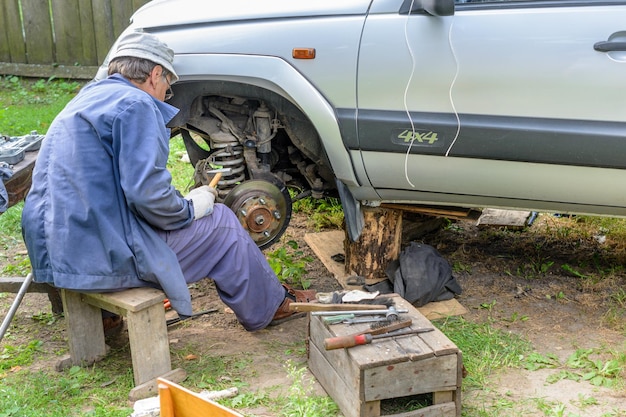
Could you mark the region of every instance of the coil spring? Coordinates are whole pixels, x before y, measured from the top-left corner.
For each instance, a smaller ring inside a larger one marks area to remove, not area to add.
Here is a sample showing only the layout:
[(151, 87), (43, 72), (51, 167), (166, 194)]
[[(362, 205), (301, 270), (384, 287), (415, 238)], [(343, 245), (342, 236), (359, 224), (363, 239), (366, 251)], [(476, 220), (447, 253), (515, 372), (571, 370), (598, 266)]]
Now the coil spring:
[(220, 195), (225, 195), (237, 184), (245, 180), (245, 163), (243, 155), (243, 147), (237, 142), (224, 143), (222, 142), (212, 142), (210, 146), (214, 151), (210, 157), (210, 165), (215, 166), (220, 166), (226, 169), (230, 169), (230, 171), (223, 174), (221, 179), (218, 184), (218, 191)]

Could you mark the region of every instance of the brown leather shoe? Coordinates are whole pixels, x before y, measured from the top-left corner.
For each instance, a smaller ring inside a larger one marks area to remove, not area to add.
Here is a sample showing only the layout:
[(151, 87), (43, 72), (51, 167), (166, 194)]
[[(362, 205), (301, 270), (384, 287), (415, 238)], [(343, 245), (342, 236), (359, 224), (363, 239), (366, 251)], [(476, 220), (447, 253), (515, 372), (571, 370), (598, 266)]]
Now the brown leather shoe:
[(289, 294), (294, 297), (296, 302), (311, 302), (316, 300), (316, 290), (297, 290), (286, 284), (282, 284)]
[[(291, 319), (296, 318), (296, 312), (290, 311), (289, 306), (292, 301), (286, 297), (280, 306), (275, 313), (271, 322), (270, 321), (270, 326), (276, 325), (288, 320), (285, 319)], [(303, 314), (300, 314), (299, 317), (303, 317)]]
[[(286, 296), (284, 300), (281, 304), (274, 315), (272, 320), (268, 326), (274, 326), (292, 319), (306, 316), (306, 312), (298, 312), (290, 311), (289, 306), (292, 300)], [(316, 290), (296, 290), (286, 284), (282, 284), (288, 293), (294, 297), (296, 302), (309, 302), (317, 300), (315, 299)]]

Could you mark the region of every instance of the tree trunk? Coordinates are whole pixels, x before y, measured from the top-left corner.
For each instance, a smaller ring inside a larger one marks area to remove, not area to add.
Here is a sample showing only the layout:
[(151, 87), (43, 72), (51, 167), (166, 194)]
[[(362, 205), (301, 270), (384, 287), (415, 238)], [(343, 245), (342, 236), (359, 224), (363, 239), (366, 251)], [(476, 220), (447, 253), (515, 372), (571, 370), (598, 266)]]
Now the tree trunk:
[(375, 208), (363, 207), (364, 227), (360, 236), (356, 242), (352, 242), (346, 233), (344, 241), (345, 259), (345, 266), (347, 274), (354, 274), (365, 277), (367, 285), (382, 281), (386, 278), (385, 269), (388, 263), (398, 258), (401, 250), (402, 226), (402, 210), (392, 209), (379, 207)]

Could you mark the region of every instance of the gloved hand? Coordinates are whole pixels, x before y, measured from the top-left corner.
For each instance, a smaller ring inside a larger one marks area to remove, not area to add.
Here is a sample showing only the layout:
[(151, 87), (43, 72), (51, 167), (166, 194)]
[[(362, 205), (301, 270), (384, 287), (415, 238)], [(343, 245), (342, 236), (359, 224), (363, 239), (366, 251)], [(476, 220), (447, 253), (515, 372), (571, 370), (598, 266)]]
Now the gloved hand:
[(197, 220), (211, 214), (213, 211), (217, 191), (212, 187), (204, 185), (190, 191), (184, 198), (192, 202), (194, 209), (194, 218)]

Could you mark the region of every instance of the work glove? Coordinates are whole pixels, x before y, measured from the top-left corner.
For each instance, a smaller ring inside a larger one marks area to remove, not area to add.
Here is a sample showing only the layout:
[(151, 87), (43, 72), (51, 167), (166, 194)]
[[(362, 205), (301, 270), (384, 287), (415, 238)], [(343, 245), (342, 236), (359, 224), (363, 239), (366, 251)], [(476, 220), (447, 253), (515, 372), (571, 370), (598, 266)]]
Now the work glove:
[(215, 201), (217, 194), (215, 188), (204, 185), (190, 191), (184, 198), (192, 202), (194, 209), (194, 218), (197, 220), (211, 214), (213, 211)]

